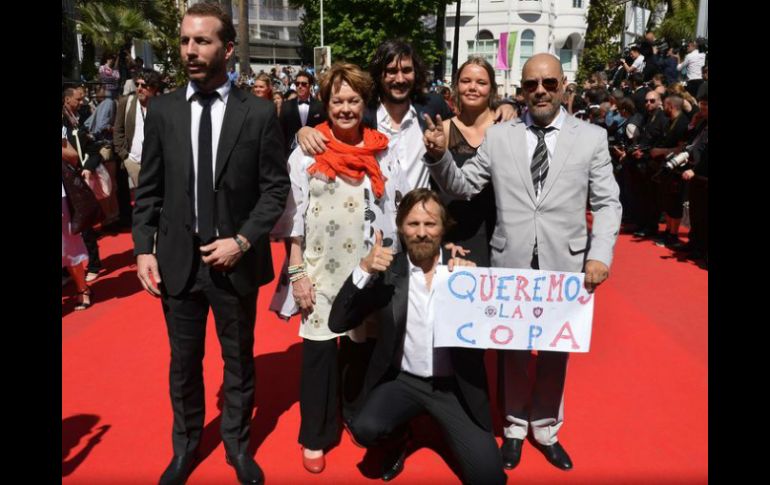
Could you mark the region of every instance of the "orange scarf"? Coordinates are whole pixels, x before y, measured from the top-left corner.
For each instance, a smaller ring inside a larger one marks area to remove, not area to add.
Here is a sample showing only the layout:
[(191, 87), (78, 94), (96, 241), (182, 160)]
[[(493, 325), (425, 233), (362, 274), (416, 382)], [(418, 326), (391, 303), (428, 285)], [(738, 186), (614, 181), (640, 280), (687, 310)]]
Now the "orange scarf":
[(384, 186), (385, 180), (374, 154), (387, 148), (389, 139), (379, 131), (363, 127), (363, 147), (356, 147), (341, 142), (334, 137), (328, 124), (323, 123), (314, 127), (330, 140), (326, 145), (326, 151), (319, 155), (315, 156), (315, 162), (307, 170), (310, 175), (317, 173), (323, 174), (330, 180), (334, 180), (338, 174), (346, 176), (358, 181), (363, 179), (366, 174), (370, 177), (372, 189), (377, 199), (384, 195)]

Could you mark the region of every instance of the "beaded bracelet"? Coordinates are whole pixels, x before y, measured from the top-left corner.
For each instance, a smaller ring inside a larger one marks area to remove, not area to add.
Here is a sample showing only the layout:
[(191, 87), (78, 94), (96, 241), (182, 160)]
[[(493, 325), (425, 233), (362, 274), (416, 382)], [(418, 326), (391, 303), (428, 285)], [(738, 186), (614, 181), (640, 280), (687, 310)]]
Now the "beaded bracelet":
[(304, 272), (306, 271), (306, 267), (304, 262), (298, 265), (288, 266), (288, 274), (291, 275), (299, 273)]
[(290, 282), (294, 283), (295, 282), (308, 276), (309, 275), (305, 272), (301, 272), (294, 275), (290, 276)]

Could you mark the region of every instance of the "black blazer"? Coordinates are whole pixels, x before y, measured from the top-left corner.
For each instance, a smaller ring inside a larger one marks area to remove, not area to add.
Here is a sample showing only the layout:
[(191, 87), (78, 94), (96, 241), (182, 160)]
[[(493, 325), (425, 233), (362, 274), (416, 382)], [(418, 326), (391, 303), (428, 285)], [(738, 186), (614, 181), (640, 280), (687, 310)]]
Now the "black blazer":
[[(454, 116), (451, 110), (442, 97), (434, 93), (428, 93), (412, 101), (412, 105), (417, 112), (418, 118), (418, 122), (423, 132), (427, 126), (422, 114), (428, 114), (433, 121), (438, 113), (445, 120)], [(365, 125), (373, 129), (378, 129), (377, 117), (377, 113), (380, 103), (376, 102), (367, 106), (364, 113), (363, 122)]]
[[(397, 254), (390, 268), (379, 276), (373, 285), (358, 289), (349, 276), (334, 300), (329, 319), (332, 332), (341, 333), (356, 327), (373, 311), (378, 311), (380, 320), (379, 333), (366, 375), (365, 384), (367, 393), (379, 384), (395, 378), (398, 364), (393, 361), (404, 340), (408, 305), (409, 280), (407, 256), (405, 251)], [(491, 430), (492, 422), (490, 414), (486, 372), (484, 364), (484, 350), (460, 348), (452, 348), (449, 352), (459, 390), (459, 396), (474, 421), (487, 430)]]
[[(281, 151), (283, 142), (273, 104), (232, 86), (228, 99), (216, 157), (215, 190), (215, 222), (220, 238), (243, 234), (253, 246), (227, 275), (237, 293), (243, 297), (274, 278), (269, 241), (269, 232), (283, 211), (291, 187), (287, 167)], [(168, 294), (177, 295), (184, 291), (193, 268), (194, 242), (192, 179), (191, 104), (185, 98), (185, 87), (151, 100), (152, 109), (147, 110), (142, 160), (133, 218), (133, 236), (136, 255), (153, 253), (154, 238), (157, 233), (157, 256), (163, 283)]]
[[(296, 133), (303, 127), (300, 116), (297, 98), (284, 102), (282, 105), (280, 117), (280, 122), (285, 141), (285, 154), (287, 158), (291, 153), (294, 140)], [(310, 108), (308, 114), (306, 126), (314, 127), (327, 119), (326, 113), (321, 102), (311, 96), (310, 101)]]

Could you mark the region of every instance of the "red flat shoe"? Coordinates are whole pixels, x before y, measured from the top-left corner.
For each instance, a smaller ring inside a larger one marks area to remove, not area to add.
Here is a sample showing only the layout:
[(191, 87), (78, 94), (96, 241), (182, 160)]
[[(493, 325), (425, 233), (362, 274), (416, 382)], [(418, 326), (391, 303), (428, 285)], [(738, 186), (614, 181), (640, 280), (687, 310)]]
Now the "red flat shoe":
[(302, 449), (302, 459), (304, 468), (311, 473), (317, 474), (322, 472), (325, 467), (325, 455), (315, 458), (309, 458), (304, 455), (304, 446)]

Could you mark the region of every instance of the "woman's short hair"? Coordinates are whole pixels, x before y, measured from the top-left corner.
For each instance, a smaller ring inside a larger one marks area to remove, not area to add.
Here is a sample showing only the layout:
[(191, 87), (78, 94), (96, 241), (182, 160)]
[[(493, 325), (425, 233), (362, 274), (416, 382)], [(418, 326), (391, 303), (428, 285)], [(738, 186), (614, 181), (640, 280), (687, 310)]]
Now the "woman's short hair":
[(371, 76), (357, 65), (350, 63), (336, 63), (329, 68), (320, 79), (320, 94), (324, 109), (328, 109), (328, 105), (334, 91), (338, 91), (343, 81), (347, 83), (363, 100), (365, 105), (368, 103), (372, 91), (373, 83)]

